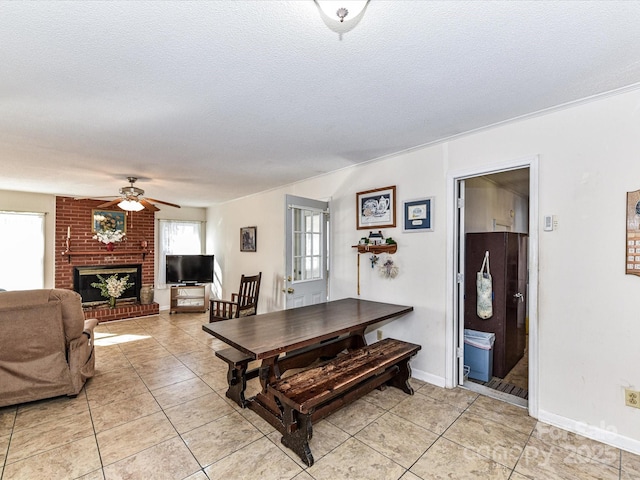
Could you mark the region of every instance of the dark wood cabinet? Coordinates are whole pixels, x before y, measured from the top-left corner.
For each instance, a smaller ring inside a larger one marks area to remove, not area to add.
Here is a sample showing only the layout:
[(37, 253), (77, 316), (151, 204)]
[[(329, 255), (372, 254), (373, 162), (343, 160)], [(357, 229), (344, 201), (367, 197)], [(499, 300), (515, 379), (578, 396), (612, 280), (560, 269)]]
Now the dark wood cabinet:
[[(526, 234), (506, 232), (490, 232), (486, 233), (466, 233), (465, 250), (465, 303), (464, 322), (465, 328), (485, 332), (495, 333), (495, 342), (493, 352), (493, 376), (504, 378), (507, 374), (523, 356), (526, 343), (527, 265), (528, 236)], [(486, 251), (489, 251), (490, 267), (493, 283), (493, 316), (485, 321), (476, 315), (476, 273), (480, 270)]]

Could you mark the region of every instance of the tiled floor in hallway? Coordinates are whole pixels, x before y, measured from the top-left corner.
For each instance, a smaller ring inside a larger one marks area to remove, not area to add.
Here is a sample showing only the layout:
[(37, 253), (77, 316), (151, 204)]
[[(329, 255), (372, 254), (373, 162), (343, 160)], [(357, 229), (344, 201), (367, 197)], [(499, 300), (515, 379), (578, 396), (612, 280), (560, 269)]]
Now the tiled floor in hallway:
[(372, 393), (315, 425), (311, 446), (316, 462), (310, 469), (280, 443), (280, 435), (252, 411), (240, 409), (226, 398), (226, 365), (213, 354), (224, 345), (200, 329), (207, 315), (169, 314), (98, 325), (96, 333), (97, 373), (77, 398), (58, 398), (0, 409), (0, 476), (3, 480), (26, 479), (261, 479), (331, 480), (508, 479), (640, 479), (640, 457), (546, 425), (528, 417), (525, 410), (462, 389), (446, 390), (413, 379), (416, 395), (408, 396), (394, 387)]

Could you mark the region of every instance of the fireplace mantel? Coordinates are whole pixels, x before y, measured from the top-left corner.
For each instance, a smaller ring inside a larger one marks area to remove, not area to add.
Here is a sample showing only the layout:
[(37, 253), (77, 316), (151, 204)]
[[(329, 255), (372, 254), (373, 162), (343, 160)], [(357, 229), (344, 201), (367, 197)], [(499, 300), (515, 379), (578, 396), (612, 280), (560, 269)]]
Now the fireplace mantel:
[(93, 251), (78, 251), (66, 250), (60, 253), (64, 256), (67, 256), (69, 264), (71, 262), (71, 256), (89, 256), (112, 255), (136, 255), (141, 254), (144, 261), (146, 255), (153, 252), (146, 249), (140, 250), (128, 249), (130, 250), (117, 250), (109, 251), (105, 250)]

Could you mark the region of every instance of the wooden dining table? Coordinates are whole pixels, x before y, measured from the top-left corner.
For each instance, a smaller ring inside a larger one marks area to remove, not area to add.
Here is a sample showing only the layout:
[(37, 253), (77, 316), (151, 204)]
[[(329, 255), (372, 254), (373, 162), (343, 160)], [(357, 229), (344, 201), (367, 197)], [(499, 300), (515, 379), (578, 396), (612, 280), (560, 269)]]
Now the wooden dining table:
[(346, 298), (324, 303), (206, 324), (201, 327), (205, 331), (246, 355), (253, 360), (261, 360), (258, 374), (262, 388), (258, 394), (246, 401), (246, 406), (255, 411), (278, 430), (282, 431), (283, 423), (280, 409), (275, 399), (267, 391), (267, 386), (278, 380), (286, 370), (307, 367), (319, 359), (335, 357), (340, 352), (366, 346), (365, 331), (369, 326), (413, 312), (413, 307), (351, 298)]

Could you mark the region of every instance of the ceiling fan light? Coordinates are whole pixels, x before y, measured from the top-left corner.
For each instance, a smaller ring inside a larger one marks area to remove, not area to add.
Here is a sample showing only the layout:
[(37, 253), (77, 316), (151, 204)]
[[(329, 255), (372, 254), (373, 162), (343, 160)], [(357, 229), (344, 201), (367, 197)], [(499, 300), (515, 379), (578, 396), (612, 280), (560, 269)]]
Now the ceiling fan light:
[(118, 203), (118, 207), (126, 211), (140, 211), (140, 210), (144, 209), (144, 207), (140, 202), (133, 200), (125, 199)]

